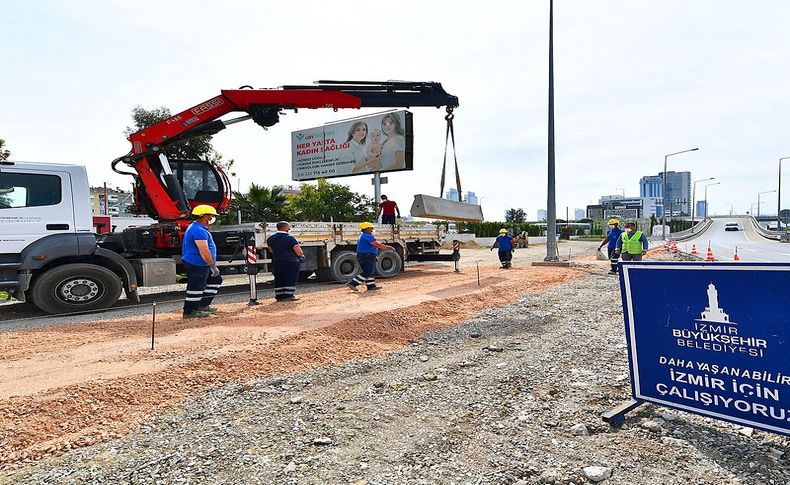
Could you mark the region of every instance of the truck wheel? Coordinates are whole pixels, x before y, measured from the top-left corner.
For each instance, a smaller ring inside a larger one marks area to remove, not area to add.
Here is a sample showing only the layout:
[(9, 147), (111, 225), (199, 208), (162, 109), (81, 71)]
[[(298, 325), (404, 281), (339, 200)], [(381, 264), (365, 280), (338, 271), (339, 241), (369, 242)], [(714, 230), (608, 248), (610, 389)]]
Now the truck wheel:
[(331, 268), (318, 268), (315, 272), (317, 280), (321, 282), (330, 282), (335, 281), (335, 279)]
[(340, 251), (333, 255), (330, 269), (331, 271), (332, 277), (335, 281), (344, 282), (349, 281), (355, 277), (361, 272), (361, 268), (356, 258), (356, 253), (351, 251)]
[(89, 264), (76, 263), (64, 265), (53, 268), (38, 276), (33, 283), (31, 291), (31, 299), (36, 306), (47, 313), (53, 314), (66, 313), (109, 308), (118, 301), (122, 290), (122, 284), (120, 278), (113, 272), (100, 266)]
[(402, 259), (398, 253), (390, 250), (391, 251), (384, 251), (378, 254), (376, 265), (376, 274), (378, 277), (385, 278), (393, 277), (401, 272), (403, 265)]

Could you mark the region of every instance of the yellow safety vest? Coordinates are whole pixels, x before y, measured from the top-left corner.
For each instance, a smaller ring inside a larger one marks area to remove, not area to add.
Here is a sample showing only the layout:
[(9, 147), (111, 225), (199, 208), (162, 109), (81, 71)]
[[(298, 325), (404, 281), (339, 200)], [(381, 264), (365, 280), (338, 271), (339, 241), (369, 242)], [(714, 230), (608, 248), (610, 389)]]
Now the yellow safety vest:
[(629, 239), (627, 231), (624, 231), (621, 236), (622, 240), (622, 252), (627, 252), (631, 254), (641, 254), (643, 249), (642, 248), (642, 244), (640, 240), (642, 236), (642, 232), (637, 230), (633, 234)]

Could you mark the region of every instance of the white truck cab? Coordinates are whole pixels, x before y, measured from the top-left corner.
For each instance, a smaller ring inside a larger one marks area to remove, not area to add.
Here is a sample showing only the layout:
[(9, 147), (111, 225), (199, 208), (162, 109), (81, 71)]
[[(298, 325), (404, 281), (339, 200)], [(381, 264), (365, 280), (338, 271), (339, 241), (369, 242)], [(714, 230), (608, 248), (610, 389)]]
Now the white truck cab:
[(92, 233), (91, 205), (86, 167), (75, 165), (30, 163), (22, 162), (0, 163), (0, 253), (20, 253), (33, 242), (49, 235), (75, 233)]
[(0, 161), (0, 289), (12, 292), (16, 298), (23, 301), (30, 299), (40, 308), (50, 313), (64, 313), (90, 309), (106, 308), (115, 303), (124, 287), (130, 299), (136, 300), (136, 278), (132, 265), (118, 254), (99, 247), (92, 226), (91, 203), (86, 168), (78, 165)]

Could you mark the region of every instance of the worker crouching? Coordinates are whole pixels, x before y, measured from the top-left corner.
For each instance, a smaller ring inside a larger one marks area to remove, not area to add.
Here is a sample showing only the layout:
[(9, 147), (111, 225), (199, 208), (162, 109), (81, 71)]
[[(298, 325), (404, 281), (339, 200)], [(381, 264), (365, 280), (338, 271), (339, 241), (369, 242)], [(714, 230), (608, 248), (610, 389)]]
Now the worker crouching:
[(276, 224), (277, 231), (267, 239), (268, 249), (272, 257), (272, 271), (274, 278), (274, 289), (276, 301), (298, 301), (298, 297), (294, 295), (300, 271), (300, 264), (305, 262), (304, 253), (298, 242), (289, 232), (292, 227), (287, 221), (281, 221)]
[(182, 243), (182, 262), (187, 272), (187, 285), (183, 311), (183, 318), (205, 318), (215, 311), (211, 304), (223, 281), (216, 263), (216, 247), (211, 234), (208, 229), (215, 222), (217, 215), (216, 209), (209, 205), (198, 205), (192, 211), (194, 220), (186, 229)]
[(361, 272), (353, 279), (345, 284), (354, 291), (358, 291), (357, 286), (365, 284), (368, 291), (380, 289), (375, 282), (375, 273), (377, 256), (378, 250), (393, 250), (393, 247), (379, 243), (373, 235), (373, 224), (368, 222), (362, 222), (359, 227), (362, 232), (358, 240), (357, 247), (357, 260), (361, 268)]

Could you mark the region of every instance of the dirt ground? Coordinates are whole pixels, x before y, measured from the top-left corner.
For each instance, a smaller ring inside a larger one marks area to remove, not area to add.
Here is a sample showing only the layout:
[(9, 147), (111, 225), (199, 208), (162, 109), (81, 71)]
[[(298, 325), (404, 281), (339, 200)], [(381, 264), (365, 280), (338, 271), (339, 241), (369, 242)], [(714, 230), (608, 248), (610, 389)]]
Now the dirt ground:
[[(483, 309), (508, 305), (525, 293), (541, 291), (588, 273), (589, 269), (531, 267), (526, 262), (541, 258), (541, 247), (517, 251), (513, 270), (499, 270), (495, 255), (486, 250), (467, 250), (460, 274), (453, 272), (451, 264), (415, 264), (398, 277), (380, 282), (385, 289), (374, 293), (353, 293), (343, 286), (302, 296), (296, 304), (267, 301), (254, 308), (241, 303), (220, 305), (218, 314), (208, 319), (183, 322), (178, 313), (158, 315), (155, 330), (155, 350), (151, 350), (151, 317), (121, 319), (12, 332), (0, 334), (0, 467), (13, 466), (120, 436), (144, 422), (154, 411), (180, 403), (184, 398), (220, 384), (262, 376), (281, 374), (374, 357), (404, 346), (427, 332), (459, 323)], [(605, 262), (594, 262), (590, 243), (578, 245), (581, 260), (604, 268)]]

